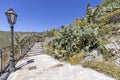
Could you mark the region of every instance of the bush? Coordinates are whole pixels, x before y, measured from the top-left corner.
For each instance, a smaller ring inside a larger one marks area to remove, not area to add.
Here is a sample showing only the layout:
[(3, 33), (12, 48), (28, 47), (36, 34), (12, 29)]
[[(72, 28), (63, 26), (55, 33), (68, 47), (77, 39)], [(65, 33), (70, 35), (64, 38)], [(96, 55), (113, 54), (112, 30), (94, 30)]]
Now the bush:
[(75, 28), (77, 27), (72, 27), (72, 28), (68, 26), (63, 28), (62, 30), (61, 28), (61, 30), (57, 37), (54, 38), (52, 44), (53, 42), (53, 50), (57, 49), (58, 50), (66, 50), (67, 54), (65, 54), (66, 57), (70, 57), (74, 55), (73, 53), (75, 52), (79, 52), (79, 51), (83, 50), (88, 52), (94, 49), (98, 48), (98, 47), (100, 44), (100, 37), (98, 33), (99, 33), (98, 30), (98, 28), (94, 27), (93, 26), (93, 25), (89, 26), (83, 26), (79, 27)]

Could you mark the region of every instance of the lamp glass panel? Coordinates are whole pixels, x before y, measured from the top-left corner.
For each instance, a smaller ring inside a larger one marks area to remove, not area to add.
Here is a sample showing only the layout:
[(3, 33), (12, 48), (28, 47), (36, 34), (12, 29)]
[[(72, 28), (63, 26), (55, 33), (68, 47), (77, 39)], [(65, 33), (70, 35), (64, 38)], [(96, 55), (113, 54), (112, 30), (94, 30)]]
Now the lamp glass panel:
[(6, 16), (8, 17), (8, 23), (11, 24), (10, 19), (11, 19), (10, 16)]
[(15, 22), (15, 16), (16, 15), (12, 14), (10, 16), (11, 19), (10, 20), (11, 24), (14, 24)]

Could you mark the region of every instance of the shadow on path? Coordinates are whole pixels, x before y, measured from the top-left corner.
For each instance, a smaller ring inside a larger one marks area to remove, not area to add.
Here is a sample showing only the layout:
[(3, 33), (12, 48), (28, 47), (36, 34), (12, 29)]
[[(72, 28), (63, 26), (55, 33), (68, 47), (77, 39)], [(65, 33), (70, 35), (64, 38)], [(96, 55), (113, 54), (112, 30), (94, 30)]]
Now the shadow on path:
[(16, 66), (16, 70), (18, 70), (25, 66), (26, 65), (34, 62), (34, 59), (31, 59), (29, 60), (25, 63), (22, 64), (17, 67)]

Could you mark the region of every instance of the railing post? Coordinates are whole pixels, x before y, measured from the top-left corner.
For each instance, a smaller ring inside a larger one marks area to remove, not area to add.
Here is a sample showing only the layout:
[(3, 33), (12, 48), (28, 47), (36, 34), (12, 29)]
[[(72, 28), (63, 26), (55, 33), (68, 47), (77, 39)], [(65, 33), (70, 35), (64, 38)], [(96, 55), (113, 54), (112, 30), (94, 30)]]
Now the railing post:
[(2, 73), (2, 50), (0, 48), (0, 76)]
[(19, 48), (20, 48), (19, 59), (22, 54), (22, 46), (21, 44)]

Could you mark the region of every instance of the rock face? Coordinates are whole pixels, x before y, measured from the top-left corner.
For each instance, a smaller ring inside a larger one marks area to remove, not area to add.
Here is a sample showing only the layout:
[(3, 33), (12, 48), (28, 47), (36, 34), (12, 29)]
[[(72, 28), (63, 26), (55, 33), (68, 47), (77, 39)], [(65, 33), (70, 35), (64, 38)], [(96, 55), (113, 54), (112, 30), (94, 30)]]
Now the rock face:
[[(119, 66), (120, 68), (120, 41), (115, 41), (109, 44), (104, 45), (105, 49), (114, 57), (112, 57), (117, 66)], [(100, 54), (99, 50), (94, 50), (88, 54), (83, 61), (83, 63), (87, 61), (94, 61), (92, 60), (97, 61), (102, 61), (104, 58), (102, 54)]]
[(120, 14), (117, 14), (113, 16), (108, 20), (108, 23), (115, 23), (120, 22)]
[(120, 58), (115, 59), (117, 60), (113, 60), (115, 61), (116, 65), (120, 67)]
[(96, 60), (100, 61), (104, 59), (103, 58), (102, 54), (100, 54), (98, 50), (92, 50), (94, 51), (90, 52), (84, 60), (87, 61)]
[(116, 41), (114, 42), (113, 42), (109, 44), (105, 45), (106, 50), (112, 54), (114, 62), (116, 63), (116, 65), (120, 67), (120, 41)]
[(105, 45), (106, 50), (109, 52), (114, 56), (117, 56), (115, 55), (120, 54), (120, 41), (116, 41), (114, 42), (113, 42), (109, 44)]

